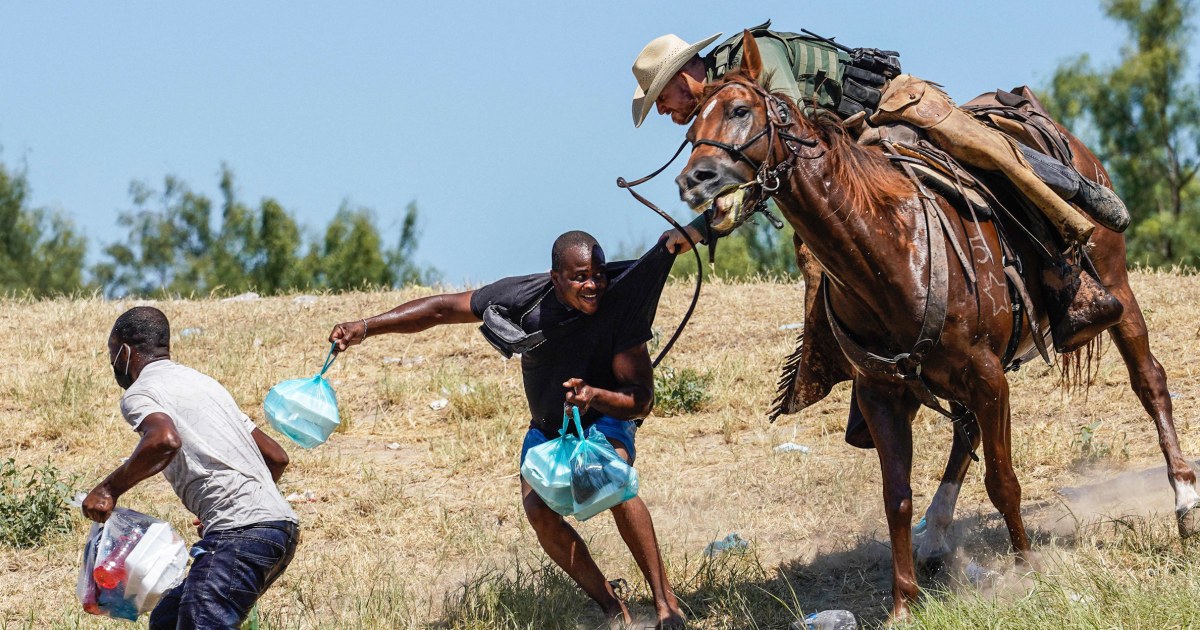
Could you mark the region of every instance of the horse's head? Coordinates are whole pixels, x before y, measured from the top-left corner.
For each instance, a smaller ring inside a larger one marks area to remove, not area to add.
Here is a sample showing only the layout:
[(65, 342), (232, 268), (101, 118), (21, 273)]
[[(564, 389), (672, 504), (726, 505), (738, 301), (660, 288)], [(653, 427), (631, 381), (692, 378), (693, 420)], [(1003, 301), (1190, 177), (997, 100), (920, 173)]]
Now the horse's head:
[(746, 31), (743, 40), (743, 58), (740, 70), (709, 86), (696, 95), (700, 110), (687, 135), (694, 148), (682, 173), (676, 179), (681, 197), (694, 211), (703, 212), (712, 207), (711, 226), (719, 234), (729, 233), (749, 217), (763, 193), (762, 188), (781, 124), (789, 118), (788, 107), (782, 100), (768, 94), (757, 82), (762, 70), (761, 56), (753, 37)]

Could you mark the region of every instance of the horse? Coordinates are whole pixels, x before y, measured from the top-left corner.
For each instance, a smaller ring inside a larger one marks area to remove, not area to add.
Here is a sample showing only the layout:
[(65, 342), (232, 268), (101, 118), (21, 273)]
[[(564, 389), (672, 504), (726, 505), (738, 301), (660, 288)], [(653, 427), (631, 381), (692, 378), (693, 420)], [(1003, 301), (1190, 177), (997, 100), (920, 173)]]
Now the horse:
[[(1030, 543), (1020, 512), (1021, 488), (1012, 464), (1010, 392), (1003, 361), (1015, 346), (1028, 353), (1034, 344), (1032, 326), (1019, 327), (1003, 264), (1005, 256), (997, 226), (990, 219), (965, 220), (946, 197), (932, 193), (892, 166), (879, 148), (856, 145), (840, 121), (802, 114), (793, 102), (767, 93), (759, 84), (763, 64), (755, 41), (746, 35), (741, 68), (697, 93), (700, 105), (687, 137), (694, 147), (677, 181), (681, 198), (695, 210), (710, 212), (710, 227), (717, 234), (728, 234), (753, 214), (755, 203), (771, 197), (824, 277), (819, 287), (808, 289), (807, 307), (823, 306), (853, 381), (853, 402), (864, 417), (879, 458), (883, 480), (883, 498), (892, 550), (892, 621), (909, 617), (909, 603), (918, 595), (912, 546), (912, 420), (923, 405), (941, 409), (940, 400), (952, 401), (953, 418), (975, 420), (959, 424), (942, 481), (927, 511), (917, 559), (949, 553), (947, 540), (958, 492), (976, 450), (982, 445), (987, 495), (1004, 520), (1019, 564), (1032, 564)], [(1093, 265), (1102, 283), (1125, 307), (1120, 319), (1108, 331), (1128, 369), (1132, 387), (1155, 424), (1176, 501), (1176, 519), (1183, 538), (1200, 531), (1200, 501), (1194, 474), (1179, 449), (1164, 370), (1150, 351), (1146, 323), (1127, 279), (1124, 237), (1098, 225), (1091, 237)], [(1075, 167), (1096, 181), (1110, 182), (1099, 160), (1083, 143), (1060, 127), (1072, 150)], [(1044, 312), (1037, 270), (1025, 269), (1027, 313)], [(1032, 240), (1011, 245), (1022, 259), (1034, 255)], [(969, 253), (958, 265), (948, 253), (947, 242)]]

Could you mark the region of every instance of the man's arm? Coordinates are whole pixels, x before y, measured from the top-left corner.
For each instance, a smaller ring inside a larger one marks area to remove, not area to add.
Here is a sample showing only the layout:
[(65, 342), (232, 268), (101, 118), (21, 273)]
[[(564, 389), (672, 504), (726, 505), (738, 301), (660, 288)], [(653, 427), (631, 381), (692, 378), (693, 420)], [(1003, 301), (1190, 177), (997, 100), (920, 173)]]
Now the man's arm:
[(385, 313), (361, 320), (342, 323), (335, 326), (329, 337), (329, 341), (336, 344), (335, 352), (340, 352), (360, 343), (368, 336), (387, 333), (412, 333), (419, 332), (440, 324), (467, 323), (482, 321), (471, 311), (470, 300), (474, 290), (460, 293), (435, 295), (407, 302)]
[(152, 413), (142, 420), (137, 429), (142, 436), (129, 458), (91, 491), (83, 501), (82, 508), (85, 516), (94, 521), (102, 523), (107, 520), (115, 506), (117, 499), (137, 484), (163, 470), (174, 458), (181, 447), (181, 439), (171, 418), (164, 413)]
[[(682, 235), (678, 229), (671, 227), (659, 237), (658, 242), (665, 242), (665, 246), (668, 252), (677, 255), (691, 251), (691, 243)], [(683, 226), (696, 244), (707, 244), (705, 240), (706, 224), (706, 216), (702, 213), (688, 224)]]
[(254, 428), (251, 434), (257, 447), (262, 455), (274, 482), (278, 482), (290, 461), (289, 457), (284, 449), (272, 438), (257, 428)]
[(612, 365), (614, 374), (621, 387), (614, 390), (607, 390), (590, 386), (580, 378), (572, 378), (563, 384), (570, 390), (566, 395), (566, 402), (578, 406), (582, 412), (591, 407), (610, 417), (626, 420), (644, 417), (650, 413), (653, 405), (653, 374), (648, 350), (645, 342), (617, 353), (614, 357)]

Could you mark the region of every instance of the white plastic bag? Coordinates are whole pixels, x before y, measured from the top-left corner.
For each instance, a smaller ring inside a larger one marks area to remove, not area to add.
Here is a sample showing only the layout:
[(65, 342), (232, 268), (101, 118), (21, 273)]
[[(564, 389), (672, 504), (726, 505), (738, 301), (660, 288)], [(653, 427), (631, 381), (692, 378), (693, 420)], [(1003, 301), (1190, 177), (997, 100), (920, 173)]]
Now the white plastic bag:
[(164, 593), (182, 582), (186, 571), (187, 549), (183, 540), (168, 523), (126, 508), (115, 508), (104, 525), (93, 524), (84, 549), (81, 569), (77, 582), (77, 596), (85, 611), (92, 614), (135, 621), (139, 615), (152, 609)]

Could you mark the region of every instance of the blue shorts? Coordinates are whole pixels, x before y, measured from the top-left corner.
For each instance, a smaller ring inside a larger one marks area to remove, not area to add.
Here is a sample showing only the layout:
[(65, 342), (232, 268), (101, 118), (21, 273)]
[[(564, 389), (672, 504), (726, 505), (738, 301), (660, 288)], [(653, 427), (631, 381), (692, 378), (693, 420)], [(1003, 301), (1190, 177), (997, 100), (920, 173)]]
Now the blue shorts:
[[(638, 426), (635, 421), (618, 420), (607, 416), (603, 416), (590, 426), (594, 426), (607, 438), (618, 443), (627, 450), (629, 457), (628, 464), (633, 465), (636, 453), (635, 446), (635, 437)], [(520, 464), (523, 464), (528, 450), (549, 441), (552, 439), (536, 428), (531, 427), (527, 432), (523, 442), (520, 457)]]

